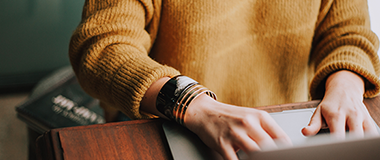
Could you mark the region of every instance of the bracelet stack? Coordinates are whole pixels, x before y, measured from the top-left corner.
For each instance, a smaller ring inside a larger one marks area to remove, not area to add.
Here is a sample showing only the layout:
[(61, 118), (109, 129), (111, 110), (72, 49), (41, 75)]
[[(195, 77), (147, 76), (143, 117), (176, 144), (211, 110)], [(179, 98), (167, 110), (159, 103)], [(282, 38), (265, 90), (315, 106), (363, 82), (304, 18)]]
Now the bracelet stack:
[(156, 102), (156, 109), (169, 118), (173, 120), (182, 125), (184, 125), (184, 120), (187, 109), (191, 102), (198, 96), (204, 93), (213, 98), (216, 99), (216, 95), (211, 91), (194, 80), (188, 77), (184, 76), (177, 76), (170, 79), (161, 89), (158, 95)]

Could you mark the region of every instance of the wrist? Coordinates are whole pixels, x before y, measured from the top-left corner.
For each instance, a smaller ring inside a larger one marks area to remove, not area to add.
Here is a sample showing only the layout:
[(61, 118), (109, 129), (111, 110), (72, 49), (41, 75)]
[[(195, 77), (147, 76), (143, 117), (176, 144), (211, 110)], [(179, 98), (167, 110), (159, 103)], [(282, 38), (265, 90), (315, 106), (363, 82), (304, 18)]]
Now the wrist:
[(211, 97), (205, 94), (201, 94), (196, 98), (192, 101), (188, 107), (184, 120), (184, 123), (186, 127), (194, 132), (197, 127), (195, 127), (203, 124), (202, 121), (203, 120), (207, 119), (213, 115), (217, 115), (218, 113), (218, 109), (216, 109), (221, 107), (217, 104), (220, 103)]
[(156, 104), (156, 109), (168, 118), (175, 121), (180, 124), (184, 126), (184, 120), (187, 110), (189, 106), (193, 101), (195, 99), (199, 96), (205, 94), (215, 99), (216, 99), (215, 94), (194, 80), (188, 77), (184, 76), (177, 76), (172, 78), (163, 85), (157, 97)]
[(335, 92), (338, 90), (342, 91), (344, 90), (348, 90), (353, 91), (350, 93), (353, 93), (363, 95), (365, 91), (365, 87), (363, 78), (357, 74), (353, 72), (345, 70), (341, 70), (341, 71), (336, 72), (329, 76), (326, 81), (326, 94), (331, 92)]

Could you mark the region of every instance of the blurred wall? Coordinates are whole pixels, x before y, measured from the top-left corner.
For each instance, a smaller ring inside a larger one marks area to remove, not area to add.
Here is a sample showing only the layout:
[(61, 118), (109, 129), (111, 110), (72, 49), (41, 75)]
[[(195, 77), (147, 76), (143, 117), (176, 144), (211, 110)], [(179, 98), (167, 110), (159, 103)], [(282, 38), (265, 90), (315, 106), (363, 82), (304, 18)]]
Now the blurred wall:
[[(380, 39), (380, 0), (368, 0), (369, 11), (371, 23), (371, 28), (377, 35)], [(380, 51), (378, 51), (378, 55), (380, 55)]]
[(84, 2), (84, 0), (1, 0), (0, 5), (0, 88), (8, 87), (31, 85), (35, 83), (42, 77), (56, 69), (69, 64), (68, 53), (68, 45), (71, 34), (80, 21), (81, 13)]

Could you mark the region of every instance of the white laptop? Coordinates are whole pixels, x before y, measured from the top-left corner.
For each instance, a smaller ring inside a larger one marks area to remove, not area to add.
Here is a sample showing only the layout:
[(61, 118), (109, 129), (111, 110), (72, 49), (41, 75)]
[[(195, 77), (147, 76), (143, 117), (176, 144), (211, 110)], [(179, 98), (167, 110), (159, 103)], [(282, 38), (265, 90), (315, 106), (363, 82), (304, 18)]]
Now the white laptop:
[[(334, 140), (327, 134), (322, 134), (311, 137), (306, 137), (302, 135), (301, 131), (303, 127), (307, 126), (315, 108), (306, 109), (292, 110), (274, 113), (270, 113), (273, 118), (288, 135), (292, 141), (293, 145), (292, 147), (280, 147), (275, 149), (271, 149), (250, 153), (250, 156), (246, 155), (242, 150), (237, 153), (239, 159), (251, 159), (259, 160), (261, 159), (272, 160), (283, 159), (302, 160), (306, 159), (315, 160), (323, 158), (326, 159), (373, 159), (380, 160), (380, 137), (369, 137), (361, 138), (349, 137), (344, 140)], [(219, 154), (208, 147), (193, 133), (187, 129), (173, 122), (166, 122), (162, 125), (169, 144), (170, 149), (173, 156), (174, 160), (202, 160), (223, 159)]]

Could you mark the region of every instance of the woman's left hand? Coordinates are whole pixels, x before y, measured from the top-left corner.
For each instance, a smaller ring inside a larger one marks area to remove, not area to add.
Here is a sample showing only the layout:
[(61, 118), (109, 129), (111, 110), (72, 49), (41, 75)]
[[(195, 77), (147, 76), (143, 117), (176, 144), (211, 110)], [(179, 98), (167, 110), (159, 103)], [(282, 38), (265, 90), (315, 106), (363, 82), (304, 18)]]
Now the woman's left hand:
[(357, 136), (363, 137), (366, 134), (371, 134), (379, 135), (376, 126), (363, 102), (364, 86), (364, 82), (362, 78), (353, 72), (342, 70), (335, 73), (329, 76), (326, 82), (326, 89), (324, 97), (311, 118), (309, 125), (302, 130), (302, 133), (306, 136), (316, 135), (321, 128), (324, 120), (326, 122), (331, 134), (332, 134), (339, 138), (344, 138), (347, 130)]

